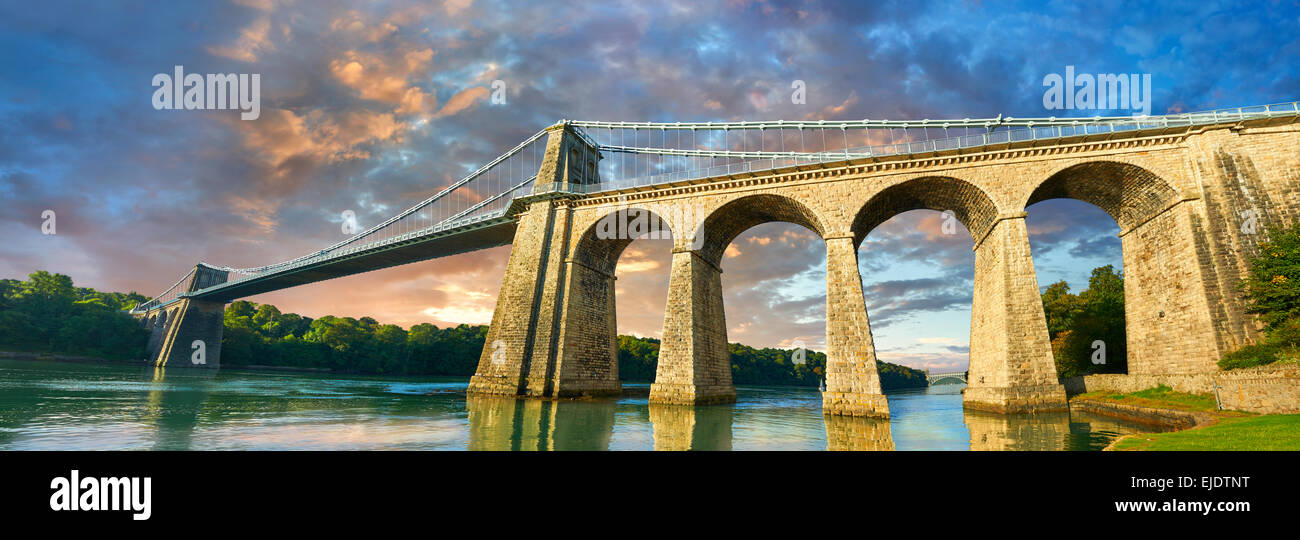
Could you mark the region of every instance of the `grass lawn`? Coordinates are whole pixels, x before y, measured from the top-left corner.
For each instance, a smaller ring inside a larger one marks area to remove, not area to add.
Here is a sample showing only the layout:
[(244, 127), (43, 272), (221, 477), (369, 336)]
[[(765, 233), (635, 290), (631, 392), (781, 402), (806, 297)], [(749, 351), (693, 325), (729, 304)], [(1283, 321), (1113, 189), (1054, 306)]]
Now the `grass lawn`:
[(1083, 394), (1076, 397), (1089, 398), (1110, 401), (1138, 406), (1208, 412), (1217, 412), (1217, 406), (1213, 394), (1193, 394), (1173, 391), (1169, 386), (1161, 386), (1128, 394), (1102, 391)]
[(1115, 450), (1300, 450), (1300, 414), (1278, 415), (1258, 415), (1237, 411), (1218, 411), (1213, 394), (1193, 394), (1174, 391), (1167, 386), (1162, 385), (1155, 388), (1129, 393), (1121, 393), (1100, 391), (1083, 394), (1079, 397), (1146, 407), (1183, 410), (1210, 413), (1217, 423), (1208, 426), (1166, 433), (1144, 433), (1125, 436), (1114, 445)]
[(1300, 450), (1300, 414), (1238, 417), (1221, 417), (1216, 424), (1205, 427), (1166, 433), (1129, 435), (1115, 445), (1115, 450)]

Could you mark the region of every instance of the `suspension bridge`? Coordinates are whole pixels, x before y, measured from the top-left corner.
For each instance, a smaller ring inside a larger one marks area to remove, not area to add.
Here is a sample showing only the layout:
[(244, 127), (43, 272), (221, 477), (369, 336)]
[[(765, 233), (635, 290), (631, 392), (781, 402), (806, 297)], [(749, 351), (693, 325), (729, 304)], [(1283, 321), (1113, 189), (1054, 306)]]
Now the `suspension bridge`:
[[(674, 248), (674, 271), (692, 272), (689, 282), (670, 284), (670, 297), (715, 315), (721, 325), (720, 293), (706, 275), (720, 268), (723, 244), (748, 227), (767, 221), (788, 221), (806, 226), (827, 240), (829, 265), (835, 266), (843, 249), (855, 251), (868, 230), (897, 212), (918, 208), (952, 210), (971, 232), (977, 250), (1007, 249), (997, 260), (1020, 256), (1018, 232), (1001, 232), (1023, 226), (1023, 206), (1047, 198), (1070, 197), (1094, 203), (1115, 218), (1127, 236), (1187, 201), (1201, 214), (1176, 223), (1178, 245), (1193, 261), (1207, 247), (1196, 227), (1222, 228), (1223, 208), (1237, 209), (1240, 197), (1229, 192), (1249, 171), (1188, 171), (1188, 160), (1223, 165), (1204, 144), (1223, 132), (1253, 134), (1284, 152), (1293, 143), (1300, 102), (1143, 117), (1043, 118), (1006, 117), (921, 120), (677, 122), (562, 121), (536, 133), (430, 197), (353, 236), (310, 253), (257, 267), (199, 263), (169, 288), (131, 310), (156, 332), (150, 350), (159, 365), (174, 357), (183, 363), (192, 335), (220, 341), (220, 324), (211, 317), (235, 299), (310, 283), (502, 245), (514, 244), (489, 340), (501, 339), (510, 349), (503, 366), (486, 362), (470, 391), (533, 395), (600, 393), (612, 385), (604, 347), (612, 320), (612, 291), (577, 278), (612, 279), (614, 263), (627, 241), (595, 247), (589, 241), (592, 216), (627, 200), (649, 214), (691, 199), (710, 208), (701, 221), (675, 233), (679, 237), (708, 236), (702, 248)], [(691, 381), (660, 384), (659, 400), (699, 402), (731, 396), (729, 370), (704, 366), (699, 359), (725, 350), (725, 330), (697, 320), (693, 331), (670, 310), (665, 322), (665, 355), (679, 354), (692, 367), (679, 373)], [(872, 352), (855, 264), (850, 278), (847, 270), (828, 273), (828, 353), (844, 346)], [(852, 397), (879, 394), (873, 366), (853, 373), (855, 390), (834, 389), (836, 374), (828, 373), (828, 400), (843, 400), (847, 409), (868, 413), (884, 399)], [(1240, 328), (1200, 328), (1209, 323), (1197, 317), (1193, 326), (1214, 341), (1192, 355), (1199, 359), (1245, 337)], [(1019, 347), (1038, 347), (1036, 326), (1031, 340), (981, 352), (972, 335), (972, 395), (979, 395), (979, 355), (1017, 356)], [(595, 335), (576, 338), (563, 319), (582, 312), (603, 327)], [(1267, 218), (1290, 216), (1281, 199), (1273, 210), (1254, 208), (1273, 189), (1258, 185), (1247, 204)], [(1157, 249), (1125, 236), (1125, 269), (1142, 277), (1139, 260), (1130, 267), (1130, 252)], [(839, 316), (829, 306), (842, 300), (851, 329), (831, 334)], [(988, 282), (1002, 294), (1021, 294), (1026, 282)], [(1226, 142), (1240, 156), (1259, 152), (1262, 147)], [(976, 305), (981, 303), (983, 260), (977, 256)], [(573, 354), (579, 370), (569, 374), (560, 365), (564, 354)], [(1289, 168), (1296, 152), (1267, 162)], [(1004, 388), (1016, 385), (1010, 375), (990, 377)], [(1214, 186), (1203, 176), (1239, 175)], [(932, 179), (920, 181), (912, 170), (930, 169)], [(561, 352), (586, 342), (594, 352)], [(1130, 355), (1164, 345), (1129, 346)], [(1283, 172), (1274, 185), (1294, 181), (1293, 172)], [(686, 333), (681, 344), (668, 343), (675, 331)], [(729, 205), (735, 216), (719, 216), (719, 207)], [(1166, 257), (1158, 260), (1170, 270), (1178, 263)], [(1050, 387), (1043, 374), (1027, 376)], [(1037, 303), (1036, 281), (1028, 289)]]
[(544, 150), (544, 129), (433, 196), (356, 235), (315, 252), (263, 266), (239, 268), (203, 264), (231, 275), (227, 282), (202, 284), (187, 291), (194, 269), (166, 290), (131, 310), (136, 313), (163, 307), (186, 297), (226, 301), (313, 282), (511, 243), (515, 214), (529, 202), (543, 198), (581, 196), (619, 190), (681, 184), (790, 167), (902, 155), (924, 155), (954, 150), (968, 150), (1069, 138), (1103, 140), (1127, 133), (1159, 131), (1220, 123), (1273, 118), (1293, 119), (1300, 113), (1296, 102), (1282, 104), (1146, 117), (1044, 118), (994, 118), (947, 120), (768, 121), (687, 123), (564, 121), (586, 142), (584, 152), (620, 156), (601, 162), (600, 169), (574, 183), (534, 185)]

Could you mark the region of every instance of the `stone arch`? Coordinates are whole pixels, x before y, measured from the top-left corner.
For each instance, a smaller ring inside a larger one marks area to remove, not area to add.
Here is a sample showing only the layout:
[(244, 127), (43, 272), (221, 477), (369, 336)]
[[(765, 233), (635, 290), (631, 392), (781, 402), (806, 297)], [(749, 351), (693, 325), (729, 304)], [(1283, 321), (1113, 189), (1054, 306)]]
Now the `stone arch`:
[(812, 231), (824, 238), (828, 231), (822, 219), (809, 207), (796, 199), (783, 195), (763, 193), (744, 196), (731, 200), (712, 210), (702, 221), (695, 233), (701, 256), (714, 265), (719, 266), (724, 252), (731, 242), (742, 233), (755, 226), (770, 222), (784, 222), (799, 225)]
[(1052, 174), (1034, 187), (1025, 200), (1024, 208), (1045, 200), (1066, 198), (1082, 201), (1098, 207), (1115, 221), (1120, 230), (1125, 300), (1125, 354), (1128, 374), (1213, 372), (1217, 358), (1211, 307), (1201, 273), (1202, 257), (1196, 250), (1195, 211), (1190, 205), (1182, 205), (1183, 197), (1173, 182), (1144, 166), (1115, 160), (1098, 160), (1068, 165)]
[(662, 209), (638, 206), (614, 207), (604, 211), (597, 210), (596, 216), (573, 245), (570, 257), (576, 262), (603, 273), (613, 274), (623, 251), (636, 239), (673, 239), (674, 235), (671, 221), (661, 216)]
[[(976, 244), (989, 233), (998, 221), (999, 209), (993, 199), (981, 188), (965, 180), (948, 176), (919, 176), (886, 187), (868, 198), (852, 217), (846, 236), (827, 239), (828, 305), (827, 325), (828, 359), (827, 391), (824, 395), (824, 410), (836, 406), (855, 414), (870, 416), (887, 416), (887, 401), (874, 395), (881, 392), (874, 366), (875, 347), (865, 303), (858, 263), (858, 249), (871, 231), (898, 214), (914, 210), (927, 209), (943, 212), (948, 211), (967, 228)], [(870, 390), (842, 390), (847, 405), (830, 401), (832, 386), (851, 389), (866, 388)], [(839, 360), (839, 367), (832, 365), (832, 360)]]
[(952, 211), (957, 219), (965, 226), (977, 242), (991, 229), (998, 216), (998, 209), (992, 198), (980, 188), (966, 181), (957, 178), (944, 176), (926, 176), (905, 181), (888, 187), (871, 197), (859, 210), (851, 225), (855, 248), (861, 245), (868, 234), (878, 226), (898, 214), (916, 209), (928, 209), (940, 211)]
[(148, 352), (152, 361), (157, 362), (159, 353), (163, 343), (167, 329), (166, 327), (168, 319), (167, 310), (159, 309), (149, 315), (150, 323), (149, 327), (150, 335), (148, 343)]
[[(588, 216), (592, 221), (575, 223), (575, 229), (583, 231), (573, 242), (564, 265), (564, 281), (557, 299), (561, 305), (560, 324), (555, 328), (554, 353), (555, 363), (546, 376), (553, 383), (542, 395), (562, 397), (617, 395), (621, 392), (618, 364), (615, 270), (622, 254), (633, 241), (642, 238), (672, 239), (672, 229), (668, 221), (649, 208), (634, 206), (621, 206), (597, 209)], [(543, 342), (543, 350), (551, 348)]]
[(1075, 164), (1064, 168), (1050, 176), (1035, 187), (1020, 208), (1024, 208), (1044, 200), (1066, 198), (1090, 203), (1102, 209), (1116, 221), (1122, 230), (1128, 230), (1145, 222), (1179, 200), (1178, 190), (1169, 182), (1147, 169), (1133, 164), (1117, 161), (1101, 160)]

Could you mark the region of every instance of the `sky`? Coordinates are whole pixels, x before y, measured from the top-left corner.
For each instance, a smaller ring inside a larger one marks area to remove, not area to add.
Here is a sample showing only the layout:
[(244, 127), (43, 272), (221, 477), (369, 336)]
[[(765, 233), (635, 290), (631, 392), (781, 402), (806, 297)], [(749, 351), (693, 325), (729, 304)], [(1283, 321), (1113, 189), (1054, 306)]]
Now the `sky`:
[[(341, 241), (340, 212), (352, 210), (363, 229), (409, 207), (557, 120), (724, 121), (782, 119), (902, 119), (1115, 114), (1111, 111), (1045, 109), (1043, 77), (1066, 72), (1150, 74), (1153, 115), (1300, 100), (1300, 2), (1232, 2), (974, 2), (672, 1), (578, 2), (217, 0), (210, 2), (0, 2), (0, 278), (20, 279), (39, 269), (70, 275), (79, 286), (156, 295), (199, 262), (246, 268), (291, 258)], [(970, 235), (940, 235), (940, 213), (923, 209), (898, 215), (871, 232), (858, 254), (876, 349), (881, 360), (940, 371), (964, 368), (967, 361), (974, 257)], [(825, 340), (825, 247), (820, 238), (795, 224), (771, 223), (752, 228), (733, 241), (723, 260), (723, 283), (729, 339), (746, 345), (821, 348)], [(500, 247), (250, 297), (303, 315), (371, 316), (385, 324), (488, 324), (510, 247)], [(1117, 225), (1100, 209), (1079, 201), (1051, 200), (1029, 207), (1031, 245), (1040, 286), (1063, 280), (1080, 292), (1094, 266), (1123, 266)], [(638, 239), (619, 260), (617, 293), (619, 333), (659, 337), (667, 291), (669, 242)], [(229, 110), (155, 110), (153, 77), (178, 65), (188, 73), (260, 74), (260, 117), (250, 121)], [(492, 81), (504, 82), (506, 103), (491, 103)], [(45, 210), (56, 212), (56, 234), (42, 234)], [(789, 99), (796, 79), (806, 84), (806, 102)]]

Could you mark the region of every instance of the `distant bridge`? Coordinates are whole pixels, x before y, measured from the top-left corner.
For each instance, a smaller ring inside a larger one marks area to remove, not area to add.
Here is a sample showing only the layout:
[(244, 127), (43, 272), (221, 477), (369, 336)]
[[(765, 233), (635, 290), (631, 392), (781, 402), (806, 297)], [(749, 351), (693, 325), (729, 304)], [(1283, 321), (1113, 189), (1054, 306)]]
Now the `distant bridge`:
[(170, 288), (132, 310), (152, 332), (149, 351), (156, 364), (192, 365), (191, 350), (206, 344), (207, 367), (218, 366), (224, 305), (238, 298), (369, 271), (508, 244), (513, 245), (480, 364), (469, 393), (553, 397), (618, 394), (614, 271), (623, 250), (649, 226), (669, 231), (674, 244), (660, 356), (650, 401), (689, 404), (734, 401), (720, 276), (727, 245), (752, 226), (775, 221), (801, 225), (825, 241), (827, 257), (827, 365), (823, 409), (828, 414), (887, 416), (858, 266), (858, 247), (875, 227), (902, 212), (923, 208), (949, 212), (970, 232), (975, 252), (970, 361), (965, 406), (1003, 412), (1065, 409), (1065, 393), (1057, 377), (1028, 240), (1025, 208), (1043, 200), (1068, 197), (1096, 205), (1118, 223), (1123, 249), (1129, 374), (1186, 374), (1214, 371), (1217, 359), (1231, 347), (1256, 338), (1238, 289), (1247, 257), (1259, 248), (1255, 230), (1300, 219), (1300, 102), (1146, 117), (952, 119), (911, 121), (615, 122), (563, 121), (539, 132), (431, 197), (355, 236), (290, 260), (245, 268), (199, 264)]
[(955, 372), (933, 373), (927, 369), (926, 372), (928, 382), (931, 386), (944, 381), (957, 381), (961, 383), (966, 383), (968, 371)]

